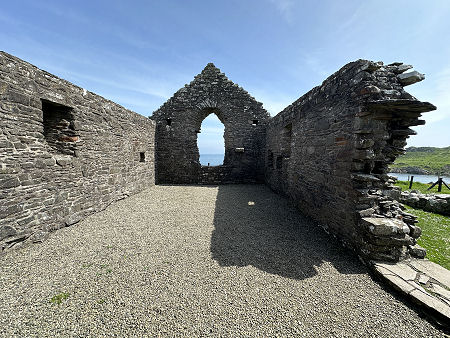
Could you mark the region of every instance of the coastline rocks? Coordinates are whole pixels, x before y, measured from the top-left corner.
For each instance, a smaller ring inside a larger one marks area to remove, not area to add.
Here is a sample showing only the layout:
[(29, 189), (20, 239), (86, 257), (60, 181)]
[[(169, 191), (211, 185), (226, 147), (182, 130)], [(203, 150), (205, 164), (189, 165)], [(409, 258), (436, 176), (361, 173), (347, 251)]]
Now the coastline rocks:
[(427, 175), (432, 175), (433, 173), (433, 172), (420, 167), (408, 166), (409, 167), (395, 168), (393, 169), (396, 170), (391, 172), (408, 174)]

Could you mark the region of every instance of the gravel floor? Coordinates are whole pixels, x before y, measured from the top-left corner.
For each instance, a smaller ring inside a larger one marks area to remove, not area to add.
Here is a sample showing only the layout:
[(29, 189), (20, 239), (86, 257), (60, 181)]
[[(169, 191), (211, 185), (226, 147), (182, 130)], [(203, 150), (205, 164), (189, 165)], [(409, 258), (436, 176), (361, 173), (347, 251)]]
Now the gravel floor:
[(158, 186), (121, 201), (73, 226), (55, 232), (43, 243), (8, 253), (0, 258), (0, 336), (141, 336), (270, 336), (397, 337), (432, 337), (445, 335), (372, 280), (358, 260), (290, 206), (286, 200), (273, 193), (265, 186), (243, 185), (231, 185), (222, 187)]

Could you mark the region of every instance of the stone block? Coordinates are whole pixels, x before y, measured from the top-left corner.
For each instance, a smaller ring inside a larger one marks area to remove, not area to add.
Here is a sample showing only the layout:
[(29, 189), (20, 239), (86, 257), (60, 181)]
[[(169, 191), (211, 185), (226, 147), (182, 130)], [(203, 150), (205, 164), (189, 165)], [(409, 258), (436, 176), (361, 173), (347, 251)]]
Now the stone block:
[(68, 155), (55, 155), (55, 157), (54, 157), (56, 162), (59, 166), (63, 166), (63, 167), (67, 165), (71, 164), (73, 159), (72, 156)]
[(422, 74), (416, 71), (413, 71), (411, 72), (400, 74), (397, 76), (399, 80), (400, 83), (404, 86), (410, 85), (421, 81), (425, 79), (425, 78), (424, 74)]
[(0, 188), (6, 189), (20, 186), (20, 181), (18, 177), (6, 178), (2, 179), (0, 175)]
[(407, 225), (402, 221), (397, 219), (387, 218), (382, 218), (369, 217), (365, 218), (362, 218), (362, 224), (368, 228), (371, 233), (378, 236), (386, 236), (395, 235), (400, 233), (404, 233), (403, 228)]
[(417, 270), (427, 275), (436, 280), (440, 283), (446, 287), (450, 289), (450, 271), (437, 264), (430, 261), (426, 259), (413, 259), (408, 263), (412, 266)]
[(49, 237), (49, 233), (44, 231), (39, 231), (32, 234), (29, 239), (34, 243), (38, 243), (42, 242), (48, 238)]
[(6, 201), (2, 203), (4, 205), (0, 205), (0, 215), (3, 219), (13, 214), (19, 213), (19, 212), (23, 210), (23, 205), (21, 204), (16, 203), (10, 204), (6, 204)]
[(403, 279), (403, 280), (408, 281), (413, 281), (416, 279), (417, 275), (417, 271), (411, 268), (408, 264), (404, 263), (394, 263), (390, 264), (377, 262), (376, 265), (378, 267), (382, 267)]
[(8, 97), (9, 101), (25, 105), (29, 105), (30, 101), (29, 97), (27, 95), (14, 91), (10, 91)]
[(423, 304), (428, 307), (433, 309), (439, 313), (442, 317), (446, 318), (447, 322), (450, 321), (450, 306), (429, 294), (423, 292), (416, 289), (411, 292), (410, 295), (416, 303)]
[(5, 238), (16, 235), (17, 232), (16, 231), (13, 227), (7, 225), (4, 225), (0, 226), (0, 241), (4, 239)]
[(437, 294), (441, 297), (446, 299), (446, 300), (450, 301), (450, 291), (435, 283), (431, 283), (430, 288), (430, 289), (433, 293)]
[(426, 249), (421, 247), (420, 246), (416, 244), (416, 245), (409, 247), (409, 251), (412, 257), (419, 258), (425, 258), (426, 254)]

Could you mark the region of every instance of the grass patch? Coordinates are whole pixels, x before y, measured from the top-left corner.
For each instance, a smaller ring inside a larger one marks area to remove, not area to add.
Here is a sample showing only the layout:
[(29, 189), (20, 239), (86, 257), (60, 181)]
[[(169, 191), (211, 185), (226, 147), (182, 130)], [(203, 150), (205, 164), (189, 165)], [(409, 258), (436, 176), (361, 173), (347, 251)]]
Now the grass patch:
[(424, 247), (427, 251), (426, 258), (450, 270), (450, 217), (434, 213), (424, 211), (419, 209), (415, 209), (405, 205), (406, 211), (418, 217), (418, 225), (422, 230), (422, 234), (417, 241), (420, 246)]
[(404, 155), (399, 156), (394, 163), (390, 166), (392, 169), (399, 168), (414, 167), (418, 167), (426, 170), (433, 174), (438, 174), (442, 173), (449, 172), (450, 168), (449, 164), (450, 162), (450, 147), (441, 148), (427, 147), (408, 147)]
[(63, 300), (66, 300), (69, 296), (71, 294), (67, 293), (60, 293), (60, 294), (53, 296), (50, 300), (51, 303), (56, 304), (61, 304)]
[(450, 194), (450, 190), (446, 187), (443, 184), (442, 188), (442, 192), (438, 192), (438, 186), (433, 187), (430, 191), (426, 190), (432, 185), (413, 181), (412, 189), (409, 189), (409, 182), (407, 181), (398, 181), (394, 184), (399, 187), (404, 191), (418, 190), (422, 193), (427, 194), (431, 193), (446, 194)]

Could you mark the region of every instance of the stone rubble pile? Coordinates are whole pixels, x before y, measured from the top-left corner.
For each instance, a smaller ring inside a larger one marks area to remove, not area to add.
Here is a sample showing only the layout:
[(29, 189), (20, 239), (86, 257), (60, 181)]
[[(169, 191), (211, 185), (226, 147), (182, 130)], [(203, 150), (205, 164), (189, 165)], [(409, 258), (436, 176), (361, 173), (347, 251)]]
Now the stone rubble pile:
[(401, 202), (414, 208), (420, 209), (431, 212), (438, 213), (443, 215), (450, 216), (450, 194), (423, 194), (417, 191), (403, 191), (400, 196), (400, 202)]

